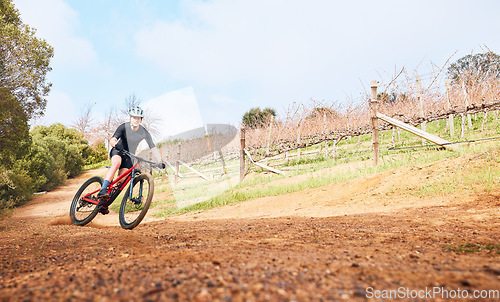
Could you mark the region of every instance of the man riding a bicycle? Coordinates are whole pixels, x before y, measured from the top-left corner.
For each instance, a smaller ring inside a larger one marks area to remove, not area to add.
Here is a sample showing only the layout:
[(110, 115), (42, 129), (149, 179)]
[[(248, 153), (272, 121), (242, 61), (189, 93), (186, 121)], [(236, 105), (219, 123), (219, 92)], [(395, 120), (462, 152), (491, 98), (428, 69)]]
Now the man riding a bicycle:
[(110, 149), (111, 166), (105, 175), (103, 183), (97, 197), (102, 201), (98, 205), (100, 208), (99, 212), (104, 215), (109, 213), (107, 201), (109, 196), (108, 189), (109, 184), (112, 182), (117, 170), (118, 172), (118, 177), (124, 173), (133, 166), (132, 159), (122, 151), (128, 151), (134, 155), (140, 142), (144, 140), (152, 150), (153, 154), (157, 159), (162, 159), (159, 151), (155, 146), (150, 133), (141, 124), (144, 117), (143, 109), (138, 106), (129, 110), (130, 121), (122, 124), (117, 128), (110, 141), (110, 145), (114, 148)]

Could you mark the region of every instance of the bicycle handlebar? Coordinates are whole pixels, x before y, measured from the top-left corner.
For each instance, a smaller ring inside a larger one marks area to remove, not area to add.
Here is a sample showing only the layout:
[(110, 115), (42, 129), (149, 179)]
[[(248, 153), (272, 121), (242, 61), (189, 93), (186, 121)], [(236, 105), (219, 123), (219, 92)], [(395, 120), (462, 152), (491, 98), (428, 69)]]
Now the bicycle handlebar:
[(163, 162), (159, 163), (156, 163), (145, 159), (129, 152), (130, 151), (122, 150), (120, 151), (122, 152), (128, 156), (129, 156), (132, 158), (134, 158), (142, 162), (144, 162), (150, 164), (150, 165), (160, 169), (164, 169), (165, 168), (165, 164)]

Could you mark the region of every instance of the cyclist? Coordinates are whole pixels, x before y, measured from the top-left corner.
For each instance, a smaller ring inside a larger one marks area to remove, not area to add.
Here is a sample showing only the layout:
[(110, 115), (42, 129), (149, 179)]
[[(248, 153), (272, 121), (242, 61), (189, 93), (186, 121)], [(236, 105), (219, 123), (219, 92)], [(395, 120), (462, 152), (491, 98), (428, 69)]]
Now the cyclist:
[(98, 194), (98, 198), (102, 198), (98, 206), (100, 208), (99, 212), (105, 215), (109, 213), (107, 201), (109, 195), (107, 191), (109, 185), (112, 181), (116, 172), (118, 171), (118, 176), (124, 173), (133, 166), (132, 159), (121, 151), (125, 150), (133, 154), (135, 154), (137, 147), (142, 140), (145, 140), (150, 148), (152, 148), (153, 155), (158, 159), (162, 159), (159, 151), (156, 147), (149, 132), (141, 125), (142, 120), (144, 117), (143, 109), (138, 106), (129, 110), (130, 121), (122, 124), (117, 128), (110, 141), (110, 145), (114, 148), (110, 149), (111, 166), (105, 175), (102, 186)]

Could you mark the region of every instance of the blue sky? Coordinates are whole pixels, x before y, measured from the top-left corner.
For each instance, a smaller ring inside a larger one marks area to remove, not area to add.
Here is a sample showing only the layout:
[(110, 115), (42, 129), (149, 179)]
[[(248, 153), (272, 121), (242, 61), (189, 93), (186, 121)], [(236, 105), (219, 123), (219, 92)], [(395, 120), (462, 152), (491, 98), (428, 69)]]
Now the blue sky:
[[(48, 80), (54, 84), (49, 98), (46, 115), (39, 123), (49, 124), (57, 122), (70, 126), (85, 104), (96, 104), (93, 108), (96, 120), (112, 107), (122, 108), (125, 98), (133, 94), (146, 102), (172, 91), (192, 87), (199, 107), (199, 114), (192, 114), (195, 121), (200, 115), (204, 123), (228, 123), (238, 126), (244, 112), (253, 107), (273, 107), (280, 113), (294, 102), (306, 103), (312, 100), (330, 102), (344, 102), (349, 98), (359, 99), (372, 80), (389, 81), (396, 70), (404, 66), (412, 72), (418, 65), (418, 74), (427, 74), (434, 66), (441, 66), (456, 52), (451, 61), (471, 53), (483, 52), (484, 46), (500, 54), (500, 17), (500, 1), (466, 1), (456, 0), (382, 1), (274, 0), (216, 0), (212, 1), (182, 0), (167, 1), (159, 0), (13, 0), (25, 23), (37, 29), (37, 35), (47, 40), (56, 50)], [(191, 118), (177, 116), (169, 106), (157, 109), (173, 120)]]

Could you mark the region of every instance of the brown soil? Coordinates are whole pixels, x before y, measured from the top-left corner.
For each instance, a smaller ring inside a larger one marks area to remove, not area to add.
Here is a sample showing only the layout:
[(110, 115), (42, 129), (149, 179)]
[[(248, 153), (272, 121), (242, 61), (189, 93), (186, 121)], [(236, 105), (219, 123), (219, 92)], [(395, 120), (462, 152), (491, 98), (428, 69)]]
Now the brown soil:
[[(474, 193), (473, 189), (448, 196), (419, 197), (410, 193), (416, 186), (453, 170), (472, 158), (460, 158), (417, 167), (407, 167), (364, 178), (281, 196), (262, 198), (209, 211), (158, 220), (148, 213), (147, 220), (130, 232), (119, 227), (117, 214), (99, 215), (88, 227), (71, 226), (68, 213), (73, 194), (85, 179), (94, 174), (103, 175), (104, 170), (90, 171), (55, 191), (39, 196), (28, 204), (15, 210), (11, 217), (0, 221), (0, 300), (5, 301), (184, 301), (248, 301), (365, 300), (378, 294), (379, 300), (394, 300), (396, 292), (381, 292), (385, 290), (397, 290), (398, 298), (408, 298), (407, 294), (427, 294), (422, 300), (431, 300), (430, 293), (416, 291), (444, 289), (471, 298), (475, 290), (500, 290), (499, 219), (500, 191)], [(433, 298), (440, 300), (441, 295), (435, 294)]]

